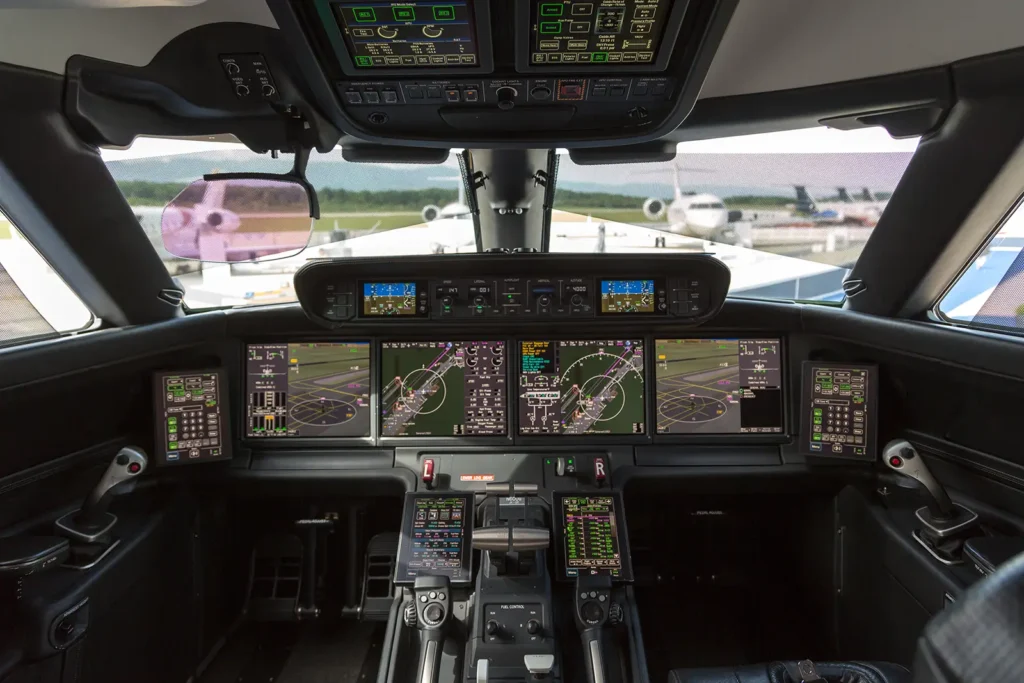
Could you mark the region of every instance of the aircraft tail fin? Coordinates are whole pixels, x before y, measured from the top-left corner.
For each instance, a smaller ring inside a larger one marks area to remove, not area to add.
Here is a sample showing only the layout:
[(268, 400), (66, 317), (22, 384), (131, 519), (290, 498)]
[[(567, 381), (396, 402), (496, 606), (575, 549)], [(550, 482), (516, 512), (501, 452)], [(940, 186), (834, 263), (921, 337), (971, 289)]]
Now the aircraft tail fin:
[(838, 187), (837, 189), (839, 201), (849, 203), (854, 202), (849, 193), (845, 187)]
[(795, 208), (799, 211), (805, 213), (815, 213), (817, 208), (816, 203), (814, 199), (807, 190), (806, 186), (800, 185), (795, 185), (796, 199)]

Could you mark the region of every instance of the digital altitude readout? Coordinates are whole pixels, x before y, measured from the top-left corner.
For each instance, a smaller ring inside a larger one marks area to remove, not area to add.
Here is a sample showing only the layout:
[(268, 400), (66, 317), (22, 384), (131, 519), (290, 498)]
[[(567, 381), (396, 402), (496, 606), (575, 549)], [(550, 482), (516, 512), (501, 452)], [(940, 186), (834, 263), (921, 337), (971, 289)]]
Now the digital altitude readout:
[(654, 280), (601, 280), (601, 314), (655, 313), (655, 285)]
[(465, 1), (442, 0), (438, 1), (373, 2), (335, 2), (333, 6), (354, 66), (359, 69), (417, 68), (462, 68), (478, 66), (479, 62), (472, 5)]
[(519, 434), (629, 435), (645, 433), (644, 384), (644, 349), (642, 340), (560, 341), (539, 340), (520, 342), (520, 373), (518, 391)]
[(531, 45), (530, 64), (537, 66), (571, 63), (587, 65), (624, 64), (649, 65), (655, 62), (670, 10), (671, 0), (533, 0), (531, 10)]

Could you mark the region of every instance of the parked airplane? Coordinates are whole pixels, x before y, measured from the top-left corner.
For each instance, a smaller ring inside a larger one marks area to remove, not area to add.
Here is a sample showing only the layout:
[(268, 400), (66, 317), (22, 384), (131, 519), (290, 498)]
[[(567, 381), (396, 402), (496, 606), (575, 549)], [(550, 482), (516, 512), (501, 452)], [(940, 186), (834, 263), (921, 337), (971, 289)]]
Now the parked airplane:
[(667, 205), (662, 199), (654, 197), (647, 199), (642, 206), (645, 216), (652, 221), (658, 221), (667, 216), (667, 232), (705, 239), (712, 239), (727, 227), (729, 220), (729, 212), (720, 198), (711, 194), (684, 193), (681, 188), (679, 178), (680, 168), (673, 166), (674, 199)]
[(837, 187), (838, 202), (818, 202), (803, 185), (794, 185), (797, 197), (795, 208), (798, 212), (809, 215), (813, 219), (821, 222), (875, 226), (889, 201), (875, 199), (869, 188), (865, 187), (857, 201), (852, 198), (845, 187)]

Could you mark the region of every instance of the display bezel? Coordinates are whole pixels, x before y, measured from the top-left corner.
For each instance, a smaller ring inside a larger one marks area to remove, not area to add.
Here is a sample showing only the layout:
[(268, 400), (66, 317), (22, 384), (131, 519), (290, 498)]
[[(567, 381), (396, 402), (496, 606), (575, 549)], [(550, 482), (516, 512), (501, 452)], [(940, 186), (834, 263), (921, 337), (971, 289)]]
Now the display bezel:
[[(484, 336), (476, 337), (459, 336), (441, 340), (417, 338), (380, 338), (376, 340), (378, 357), (377, 384), (378, 389), (376, 419), (381, 445), (406, 445), (422, 441), (431, 445), (458, 444), (492, 444), (496, 442), (509, 442), (512, 436), (511, 429), (514, 419), (513, 415), (514, 407), (509, 404), (513, 393), (511, 383), (510, 366), (512, 362), (510, 357), (509, 340), (505, 338)], [(466, 435), (462, 436), (446, 435), (427, 436), (423, 435), (391, 436), (384, 436), (384, 419), (381, 393), (385, 385), (383, 374), (383, 344), (388, 343), (403, 343), (432, 343), (451, 342), (456, 343), (479, 342), (499, 342), (505, 345), (505, 386), (506, 390), (505, 433), (496, 435)]]
[[(216, 366), (215, 368), (176, 370), (164, 370), (153, 372), (151, 377), (152, 387), (154, 423), (154, 454), (156, 467), (172, 467), (188, 465), (199, 465), (230, 460), (233, 456), (232, 449), (234, 434), (232, 427), (230, 400), (230, 389), (225, 368)], [(167, 458), (168, 449), (165, 445), (162, 410), (164, 398), (162, 381), (166, 376), (210, 374), (216, 375), (221, 403), (219, 414), (222, 420), (220, 432), (223, 436), (221, 446), (222, 452), (220, 456), (196, 460), (182, 459), (170, 462)]]
[(619, 529), (619, 547), (622, 564), (619, 577), (612, 576), (612, 581), (618, 583), (632, 583), (634, 579), (625, 510), (621, 493), (617, 491), (581, 491), (557, 491), (552, 494), (552, 514), (554, 521), (554, 533), (556, 565), (556, 580), (563, 582), (576, 582), (576, 577), (567, 576), (567, 563), (565, 555), (565, 515), (563, 502), (566, 497), (611, 497)]
[(654, 61), (649, 64), (630, 66), (620, 63), (613, 64), (603, 63), (596, 64), (576, 63), (568, 65), (560, 63), (545, 66), (531, 65), (530, 58), (532, 45), (531, 24), (532, 7), (544, 0), (517, 0), (515, 10), (516, 40), (515, 50), (516, 72), (524, 73), (592, 73), (613, 76), (623, 74), (663, 72), (667, 69), (681, 28), (689, 0), (667, 0), (673, 4), (666, 19), (665, 29)]
[(334, 9), (337, 0), (314, 0), (316, 11), (343, 73), (347, 76), (371, 80), (393, 76), (454, 76), (470, 74), (485, 74), (493, 72), (493, 52), (491, 35), (490, 0), (466, 0), (471, 7), (474, 17), (473, 23), (478, 55), (478, 64), (474, 66), (407, 68), (377, 67), (364, 68), (356, 67), (343, 35), (343, 30)]
[(461, 566), (466, 577), (462, 579), (450, 579), (451, 585), (468, 585), (473, 583), (473, 554), (472, 539), (475, 522), (475, 494), (471, 492), (453, 491), (444, 492), (407, 492), (405, 496), (400, 533), (393, 580), (394, 585), (413, 585), (416, 579), (401, 577), (403, 567), (409, 563), (402, 563), (403, 553), (411, 552), (411, 546), (407, 547), (406, 542), (409, 537), (410, 526), (413, 521), (414, 504), (417, 498), (459, 498), (463, 499), (467, 513), (463, 518), (463, 530), (464, 548), (461, 559)]
[[(836, 461), (873, 461), (877, 458), (878, 420), (878, 397), (879, 365), (872, 364), (806, 360), (802, 362), (800, 383), (801, 389), (799, 405), (800, 416), (799, 451), (807, 457)], [(868, 431), (864, 455), (846, 454), (836, 454), (831, 452), (811, 450), (811, 402), (814, 368), (834, 368), (868, 370), (868, 388), (867, 395), (868, 405), (866, 425), (873, 426)]]
[(652, 350), (650, 372), (654, 386), (651, 398), (655, 419), (652, 432), (658, 441), (680, 439), (691, 442), (695, 440), (731, 438), (746, 438), (755, 437), (759, 440), (774, 438), (788, 441), (789, 426), (787, 408), (787, 398), (789, 394), (787, 383), (787, 368), (786, 349), (783, 335), (767, 333), (763, 335), (753, 335), (731, 336), (719, 334), (703, 335), (654, 335), (652, 342), (652, 349), (656, 349), (658, 341), (683, 339), (700, 340), (726, 340), (747, 341), (759, 339), (778, 341), (781, 379), (780, 388), (781, 409), (780, 414), (780, 431), (772, 432), (763, 432), (731, 433), (727, 432), (707, 433), (658, 433), (657, 416), (657, 367), (656, 350)]
[[(511, 386), (515, 403), (514, 422), (516, 443), (530, 444), (539, 443), (567, 443), (567, 440), (579, 440), (584, 443), (596, 440), (612, 445), (627, 443), (650, 443), (652, 434), (648, 420), (650, 414), (650, 403), (647, 389), (650, 370), (648, 363), (648, 345), (651, 338), (647, 335), (626, 335), (602, 337), (578, 337), (570, 335), (553, 335), (545, 340), (542, 335), (515, 337), (515, 376)], [(620, 433), (600, 434), (525, 434), (520, 431), (519, 396), (519, 378), (521, 374), (521, 343), (525, 341), (550, 341), (556, 343), (568, 341), (590, 343), (613, 339), (617, 341), (624, 340), (641, 341), (644, 346), (643, 380), (644, 384), (643, 404), (644, 416), (644, 432), (640, 434), (624, 434)]]

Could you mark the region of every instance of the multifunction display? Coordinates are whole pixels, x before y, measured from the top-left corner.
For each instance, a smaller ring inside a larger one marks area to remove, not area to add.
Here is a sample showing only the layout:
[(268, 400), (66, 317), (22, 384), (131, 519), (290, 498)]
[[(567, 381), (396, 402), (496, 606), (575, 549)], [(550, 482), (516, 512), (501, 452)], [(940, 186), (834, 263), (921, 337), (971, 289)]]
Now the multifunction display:
[(874, 457), (876, 420), (877, 366), (805, 362), (803, 367), (804, 401), (802, 420), (802, 436), (808, 453), (814, 454), (869, 459)]
[(600, 310), (602, 314), (618, 314), (655, 313), (658, 300), (664, 301), (664, 291), (660, 297), (656, 297), (655, 280), (600, 280), (601, 302)]
[(621, 502), (617, 494), (593, 495), (555, 494), (560, 499), (561, 523), (560, 528), (563, 578), (572, 579), (582, 575), (609, 575), (616, 579), (632, 580), (632, 575)]
[(154, 376), (158, 461), (158, 465), (194, 463), (229, 458), (230, 436), (227, 431), (223, 372), (214, 370), (179, 373), (158, 373)]
[(655, 63), (670, 9), (671, 0), (533, 0), (531, 11), (531, 65), (572, 64), (597, 65), (620, 64), (649, 65)]
[(411, 494), (406, 495), (400, 544), (394, 581), (398, 584), (413, 583), (418, 576), (447, 576), (453, 584), (471, 582), (471, 553), (470, 538), (473, 514), (473, 494)]
[(501, 341), (403, 341), (382, 343), (381, 356), (382, 372), (381, 391), (382, 437), (417, 436), (472, 436), (505, 435), (507, 431), (505, 342)]
[(247, 396), (246, 437), (368, 437), (370, 433), (370, 344), (365, 342), (339, 343), (293, 343), (249, 344), (246, 353)]
[(413, 282), (367, 282), (362, 284), (361, 301), (361, 315), (371, 317), (412, 316), (423, 315), (427, 313), (427, 290), (421, 283)]
[(657, 427), (658, 434), (716, 434), (783, 433), (783, 385), (781, 340), (777, 339), (656, 339), (655, 344)]
[(336, 2), (333, 6), (341, 27), (343, 36), (355, 67), (361, 69), (414, 68), (434, 69), (475, 67), (479, 65), (479, 56), (474, 27), (474, 17), (471, 4), (465, 1), (441, 1), (375, 2)]
[(520, 346), (520, 374), (518, 388), (518, 405), (519, 433), (524, 435), (573, 434), (637, 435), (645, 433), (643, 340), (626, 340), (598, 341), (521, 341)]

